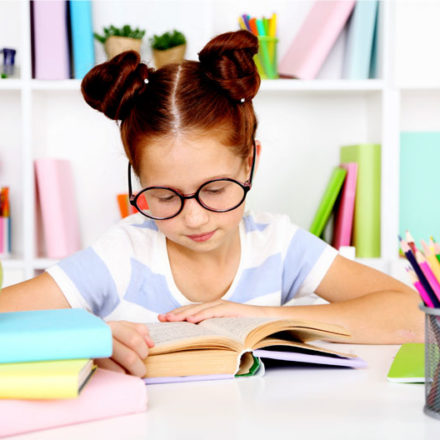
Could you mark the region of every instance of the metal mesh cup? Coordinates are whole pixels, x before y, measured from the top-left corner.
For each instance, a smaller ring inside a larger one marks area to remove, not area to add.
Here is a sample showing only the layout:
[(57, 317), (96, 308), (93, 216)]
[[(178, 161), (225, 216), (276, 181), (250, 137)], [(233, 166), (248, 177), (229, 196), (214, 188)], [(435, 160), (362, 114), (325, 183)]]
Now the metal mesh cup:
[(428, 415), (440, 419), (440, 309), (433, 308), (420, 305), (420, 309), (425, 313), (425, 401), (424, 412)]

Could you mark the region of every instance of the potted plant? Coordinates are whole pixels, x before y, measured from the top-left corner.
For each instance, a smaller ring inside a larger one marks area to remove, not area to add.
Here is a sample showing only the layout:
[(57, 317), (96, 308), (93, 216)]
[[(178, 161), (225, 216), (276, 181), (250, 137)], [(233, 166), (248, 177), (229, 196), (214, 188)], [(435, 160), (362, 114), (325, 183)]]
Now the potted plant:
[(172, 32), (166, 32), (160, 35), (154, 35), (150, 40), (150, 42), (152, 49), (154, 61), (156, 68), (159, 68), (166, 64), (175, 63), (180, 63), (184, 60), (186, 49), (186, 38), (182, 32), (175, 30)]
[(129, 50), (134, 50), (140, 53), (141, 43), (146, 31), (138, 28), (132, 29), (130, 25), (124, 25), (121, 29), (111, 25), (108, 27), (103, 27), (103, 35), (100, 35), (94, 32), (94, 37), (104, 45), (104, 48), (108, 58), (110, 59), (122, 52)]

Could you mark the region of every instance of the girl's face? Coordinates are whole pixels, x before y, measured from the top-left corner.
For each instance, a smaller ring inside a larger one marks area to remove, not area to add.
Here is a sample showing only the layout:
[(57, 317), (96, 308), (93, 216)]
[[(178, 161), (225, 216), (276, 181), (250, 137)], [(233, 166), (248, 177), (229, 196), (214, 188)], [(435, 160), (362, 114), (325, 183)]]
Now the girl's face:
[[(250, 167), (248, 162), (237, 155), (234, 149), (223, 144), (214, 136), (202, 135), (179, 135), (174, 137), (164, 137), (148, 143), (143, 152), (141, 158), (140, 179), (142, 187), (157, 186), (164, 186), (173, 188), (184, 194), (192, 194), (204, 183), (210, 180), (220, 178), (231, 178), (243, 183), (249, 178)], [(156, 221), (158, 229), (174, 244), (187, 250), (198, 252), (206, 252), (219, 250), (238, 237), (238, 227), (244, 212), (244, 203), (234, 210), (229, 212), (221, 213), (212, 212), (204, 208), (194, 199), (185, 200), (184, 208), (176, 217), (169, 219)]]

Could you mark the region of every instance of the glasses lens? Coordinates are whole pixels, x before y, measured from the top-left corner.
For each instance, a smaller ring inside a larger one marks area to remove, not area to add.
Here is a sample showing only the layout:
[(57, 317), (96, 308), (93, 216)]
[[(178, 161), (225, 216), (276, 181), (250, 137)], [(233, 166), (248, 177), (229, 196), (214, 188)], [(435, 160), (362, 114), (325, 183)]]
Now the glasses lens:
[(210, 209), (218, 211), (226, 211), (234, 208), (241, 204), (245, 196), (245, 191), (243, 187), (236, 182), (228, 180), (219, 180), (215, 181), (209, 182), (202, 186), (199, 192), (199, 198), (203, 205)]
[(151, 188), (141, 192), (136, 199), (136, 205), (139, 211), (150, 217), (158, 219), (171, 217), (177, 214), (181, 208), (181, 199), (175, 192), (169, 189), (161, 188)]

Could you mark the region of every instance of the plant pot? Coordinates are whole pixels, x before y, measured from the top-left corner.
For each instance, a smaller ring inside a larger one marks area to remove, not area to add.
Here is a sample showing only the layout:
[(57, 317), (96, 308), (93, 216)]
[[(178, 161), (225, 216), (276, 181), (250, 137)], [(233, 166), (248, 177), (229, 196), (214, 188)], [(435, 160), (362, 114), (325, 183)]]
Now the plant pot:
[(116, 36), (111, 36), (105, 41), (104, 48), (107, 55), (108, 59), (110, 59), (119, 54), (125, 51), (134, 50), (140, 53), (140, 51), (142, 40), (132, 38)]
[(183, 62), (185, 56), (186, 48), (186, 43), (166, 50), (153, 50), (153, 56), (155, 65), (157, 69), (167, 64), (175, 63), (179, 64)]

